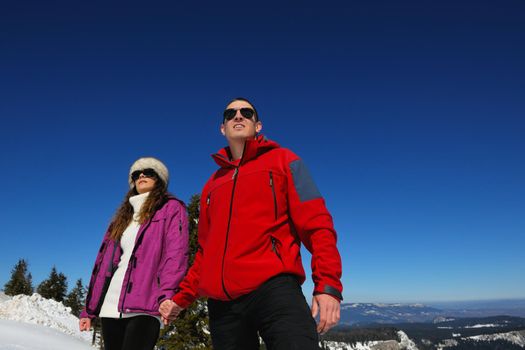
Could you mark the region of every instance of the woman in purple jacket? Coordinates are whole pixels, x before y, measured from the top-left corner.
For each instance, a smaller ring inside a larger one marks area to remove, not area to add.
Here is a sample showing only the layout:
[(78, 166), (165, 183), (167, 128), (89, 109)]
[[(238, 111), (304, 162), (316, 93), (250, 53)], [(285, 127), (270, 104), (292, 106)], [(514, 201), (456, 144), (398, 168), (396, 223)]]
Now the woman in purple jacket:
[(81, 331), (90, 330), (92, 318), (99, 316), (101, 320), (102, 334), (106, 350), (148, 350), (153, 349), (158, 337), (162, 319), (158, 311), (161, 304), (171, 299), (186, 272), (188, 260), (188, 225), (186, 208), (183, 202), (166, 192), (169, 176), (167, 167), (156, 158), (146, 157), (134, 162), (129, 172), (129, 180), (130, 190), (115, 215), (105, 235), (97, 256), (90, 281), (85, 307), (80, 316), (79, 326)]

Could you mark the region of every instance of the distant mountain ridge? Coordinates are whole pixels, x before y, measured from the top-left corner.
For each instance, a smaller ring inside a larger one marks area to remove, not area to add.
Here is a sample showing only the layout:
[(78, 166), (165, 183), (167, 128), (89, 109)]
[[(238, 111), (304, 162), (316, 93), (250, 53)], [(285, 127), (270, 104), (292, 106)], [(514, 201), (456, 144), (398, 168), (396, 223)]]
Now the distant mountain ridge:
[(364, 324), (381, 323), (385, 324), (409, 322), (426, 322), (431, 320), (441, 314), (441, 310), (421, 304), (394, 304), (372, 303), (351, 303), (341, 305), (341, 324)]
[[(390, 324), (399, 323), (432, 322), (436, 320), (452, 318), (481, 317), (499, 316), (502, 315), (520, 317), (525, 317), (525, 300), (521, 300), (499, 302), (495, 301), (479, 302), (474, 302), (450, 303), (451, 308), (439, 308), (432, 305), (427, 305), (419, 303), (406, 304), (402, 303), (343, 303), (341, 306), (341, 319), (340, 324), (345, 325)], [(440, 305), (446, 306), (447, 302)]]

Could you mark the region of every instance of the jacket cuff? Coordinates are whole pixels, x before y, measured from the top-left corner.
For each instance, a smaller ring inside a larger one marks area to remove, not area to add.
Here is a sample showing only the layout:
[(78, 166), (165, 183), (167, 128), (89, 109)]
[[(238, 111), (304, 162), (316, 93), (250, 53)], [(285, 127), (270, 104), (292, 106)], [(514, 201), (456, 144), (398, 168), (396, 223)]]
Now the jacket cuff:
[(91, 315), (87, 313), (85, 307), (81, 312), (79, 316), (79, 319), (84, 318), (94, 319), (96, 317), (95, 315)]
[(315, 288), (313, 295), (323, 294), (327, 294), (333, 297), (339, 301), (343, 301), (343, 297), (340, 291), (334, 287), (333, 287), (329, 285), (324, 285), (324, 288)]
[(177, 293), (170, 299), (173, 301), (179, 306), (185, 309), (190, 306), (193, 302), (193, 300), (188, 300), (181, 295), (181, 293)]
[(166, 300), (172, 299), (175, 293), (172, 291), (167, 291), (158, 296), (157, 299), (158, 304), (160, 307), (160, 304)]

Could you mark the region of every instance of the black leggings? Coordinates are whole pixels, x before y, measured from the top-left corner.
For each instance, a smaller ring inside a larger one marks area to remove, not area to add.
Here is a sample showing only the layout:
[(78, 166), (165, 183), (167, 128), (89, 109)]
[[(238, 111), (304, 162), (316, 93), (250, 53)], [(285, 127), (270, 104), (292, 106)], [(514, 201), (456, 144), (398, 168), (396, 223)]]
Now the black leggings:
[(101, 318), (102, 334), (104, 341), (104, 350), (153, 350), (158, 339), (160, 328), (160, 323), (158, 319), (154, 317), (146, 315), (137, 316), (117, 319), (113, 318)]

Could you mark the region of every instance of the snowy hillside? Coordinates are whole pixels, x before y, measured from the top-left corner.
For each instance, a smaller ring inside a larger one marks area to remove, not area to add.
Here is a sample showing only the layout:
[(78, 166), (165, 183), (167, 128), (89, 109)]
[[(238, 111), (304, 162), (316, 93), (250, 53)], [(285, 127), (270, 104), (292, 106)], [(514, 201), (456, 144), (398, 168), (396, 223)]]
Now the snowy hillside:
[(72, 315), (69, 308), (53, 300), (45, 299), (36, 293), (31, 296), (19, 295), (11, 298), (0, 293), (0, 350), (9, 350), (13, 349), (22, 350), (33, 350), (90, 349), (92, 333), (88, 332), (81, 333), (78, 329), (78, 318)]
[(525, 317), (525, 300), (519, 299), (509, 301), (497, 301), (453, 303), (437, 304), (450, 307), (441, 309), (436, 307), (422, 304), (376, 303), (345, 303), (341, 304), (341, 324), (352, 325), (387, 324), (403, 323), (428, 322), (451, 318), (472, 318), (489, 317), (503, 315), (519, 317)]
[[(447, 347), (451, 347), (458, 346), (459, 343), (465, 348), (469, 345), (473, 348), (478, 345), (475, 343), (483, 343), (488, 345), (493, 344), (493, 347), (498, 349), (500, 348), (495, 343), (496, 341), (503, 341), (504, 346), (506, 347), (511, 345), (515, 345), (516, 347), (525, 348), (525, 331), (511, 331), (513, 332), (491, 334), (477, 335), (479, 336), (463, 337), (459, 338), (459, 333), (458, 338), (454, 339), (446, 339), (441, 342), (437, 347), (437, 349), (445, 350)], [(502, 346), (501, 342), (498, 345)]]
[(400, 342), (393, 340), (379, 341), (357, 342), (353, 344), (345, 343), (343, 342), (327, 341), (326, 344), (330, 350), (418, 350), (416, 344), (411, 340), (408, 337), (402, 330), (397, 332)]

